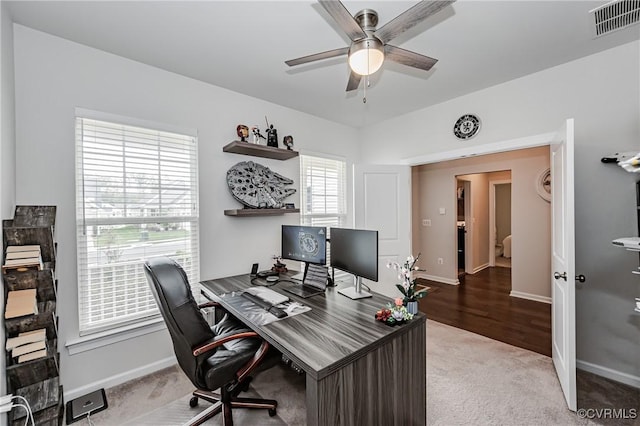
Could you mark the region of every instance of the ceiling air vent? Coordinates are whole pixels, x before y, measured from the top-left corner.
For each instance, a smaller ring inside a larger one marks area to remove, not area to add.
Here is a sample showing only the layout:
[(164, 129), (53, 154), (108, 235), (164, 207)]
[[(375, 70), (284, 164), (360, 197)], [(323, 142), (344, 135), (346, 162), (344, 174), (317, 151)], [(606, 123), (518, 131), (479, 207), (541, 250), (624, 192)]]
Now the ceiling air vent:
[(637, 23), (640, 21), (640, 0), (614, 0), (589, 12), (594, 18), (593, 36), (598, 37), (614, 31), (622, 29)]

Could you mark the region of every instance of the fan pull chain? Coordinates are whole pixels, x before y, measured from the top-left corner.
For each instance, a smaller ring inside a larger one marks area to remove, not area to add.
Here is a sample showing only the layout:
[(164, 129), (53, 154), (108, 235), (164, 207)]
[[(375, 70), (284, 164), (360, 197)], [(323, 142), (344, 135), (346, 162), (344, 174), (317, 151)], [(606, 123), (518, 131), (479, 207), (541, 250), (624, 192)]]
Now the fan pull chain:
[(366, 103), (366, 93), (367, 87), (369, 84), (370, 67), (369, 69), (370, 64), (369, 59), (370, 61), (370, 55), (369, 48), (370, 44), (368, 40), (366, 43), (367, 55), (367, 74), (365, 77), (364, 87), (363, 98), (363, 103), (367, 104)]

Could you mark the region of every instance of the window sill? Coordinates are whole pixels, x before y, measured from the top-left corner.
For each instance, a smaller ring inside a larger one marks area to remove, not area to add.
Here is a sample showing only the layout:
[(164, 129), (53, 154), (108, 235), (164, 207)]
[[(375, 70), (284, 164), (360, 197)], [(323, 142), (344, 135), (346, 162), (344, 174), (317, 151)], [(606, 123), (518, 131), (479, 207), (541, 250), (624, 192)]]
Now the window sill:
[(73, 355), (92, 350), (119, 342), (131, 339), (166, 329), (166, 325), (161, 317), (158, 317), (142, 322), (118, 328), (81, 337), (67, 341), (65, 345), (70, 355)]

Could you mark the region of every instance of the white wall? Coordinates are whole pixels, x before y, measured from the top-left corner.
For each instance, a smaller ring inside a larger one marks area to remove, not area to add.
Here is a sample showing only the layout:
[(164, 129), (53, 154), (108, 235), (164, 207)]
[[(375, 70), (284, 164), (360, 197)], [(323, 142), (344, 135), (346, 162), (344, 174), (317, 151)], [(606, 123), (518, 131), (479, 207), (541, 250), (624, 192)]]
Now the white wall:
[[(14, 71), (12, 19), (4, 2), (0, 2), (0, 38), (1, 42), (0, 51), (0, 133), (0, 219), (12, 218), (15, 201), (15, 169), (14, 165), (15, 153), (15, 120), (14, 97)], [(5, 338), (4, 315), (4, 291), (0, 291), (0, 342), (4, 343)], [(3, 373), (0, 380), (0, 395), (4, 395), (6, 391), (5, 366), (5, 357), (0, 355), (0, 369)], [(0, 419), (0, 425), (4, 425), (7, 421), (6, 414), (1, 414)], [(0, 243), (2, 243), (2, 236), (0, 236)]]
[[(467, 231), (473, 233), (473, 268), (478, 269), (488, 264), (488, 244), (489, 234), (488, 211), (488, 192), (489, 172), (501, 170), (511, 170), (513, 194), (512, 211), (512, 291), (545, 298), (551, 296), (549, 276), (550, 264), (550, 205), (537, 195), (534, 184), (537, 174), (549, 166), (549, 147), (535, 148), (455, 160), (416, 167), (420, 198), (414, 204), (414, 214), (432, 221), (432, 227), (420, 227), (419, 240), (413, 242), (414, 251), (423, 252), (422, 266), (430, 277), (445, 282), (451, 282), (457, 280), (457, 270), (455, 260), (457, 254), (456, 223), (456, 177), (471, 181), (472, 214), (476, 222), (468, 225)], [(439, 207), (445, 207), (446, 215), (439, 215)], [(439, 257), (444, 259), (444, 265), (436, 264)]]
[[(495, 184), (495, 233), (496, 243), (501, 244), (505, 237), (511, 235), (511, 183)], [(490, 228), (490, 232), (493, 232)]]
[[(295, 149), (301, 152), (327, 153), (347, 158), (349, 167), (358, 156), (357, 134), (354, 129), (158, 69), (16, 25), (15, 32), (17, 164), (17, 182), (16, 197), (19, 204), (52, 204), (58, 206), (57, 219), (58, 260), (61, 374), (66, 394), (114, 383), (103, 381), (115, 377), (122, 381), (131, 377), (117, 375), (169, 359), (174, 355), (166, 330), (71, 356), (64, 347), (64, 342), (78, 338), (74, 174), (74, 108), (80, 107), (198, 130), (199, 137), (199, 159), (201, 278), (206, 279), (247, 272), (254, 261), (266, 267), (270, 264), (272, 255), (280, 252), (280, 225), (299, 223), (297, 214), (258, 218), (236, 218), (224, 216), (222, 210), (241, 207), (229, 194), (225, 179), (227, 169), (238, 161), (255, 160), (299, 182), (299, 162), (295, 159), (284, 162), (225, 153), (220, 148), (236, 138), (237, 123), (262, 125), (266, 114), (281, 136), (294, 135)], [(293, 200), (299, 207), (299, 197), (297, 193)]]
[[(362, 131), (362, 141), (366, 141), (367, 151), (362, 150), (364, 162), (393, 163), (399, 160), (434, 153), (551, 132), (559, 128), (567, 118), (575, 118), (576, 272), (587, 276), (586, 284), (578, 284), (576, 297), (577, 353), (579, 360), (595, 365), (600, 374), (608, 374), (605, 369), (631, 377), (640, 386), (640, 317), (632, 312), (634, 297), (638, 297), (638, 278), (629, 272), (637, 267), (638, 258), (612, 246), (610, 240), (622, 236), (637, 235), (634, 185), (639, 176), (625, 172), (617, 166), (600, 164), (600, 158), (616, 152), (637, 151), (640, 147), (640, 42), (636, 41), (458, 98), (368, 127)], [(468, 111), (478, 114), (482, 121), (482, 130), (473, 140), (459, 141), (452, 134), (453, 122)]]

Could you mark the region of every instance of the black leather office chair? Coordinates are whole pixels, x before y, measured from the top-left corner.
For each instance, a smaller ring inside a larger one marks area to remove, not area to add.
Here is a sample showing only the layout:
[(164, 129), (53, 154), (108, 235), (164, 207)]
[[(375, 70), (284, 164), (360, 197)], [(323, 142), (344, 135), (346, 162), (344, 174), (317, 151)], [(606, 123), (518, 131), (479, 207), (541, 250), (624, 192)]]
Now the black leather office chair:
[[(174, 261), (165, 257), (147, 260), (144, 264), (146, 276), (161, 313), (169, 331), (179, 365), (197, 389), (193, 393), (190, 403), (192, 407), (196, 406), (200, 397), (215, 404), (192, 419), (188, 424), (196, 426), (223, 410), (223, 425), (228, 426), (232, 425), (231, 407), (256, 408), (266, 408), (270, 416), (276, 415), (277, 401), (249, 398), (241, 398), (236, 395), (248, 388), (249, 374), (256, 372), (259, 366), (264, 368), (276, 364), (279, 353), (269, 349), (269, 344), (229, 314), (211, 328), (200, 312), (200, 308), (219, 305), (213, 302), (198, 306), (193, 296), (184, 270)], [(220, 393), (214, 393), (219, 387)]]

